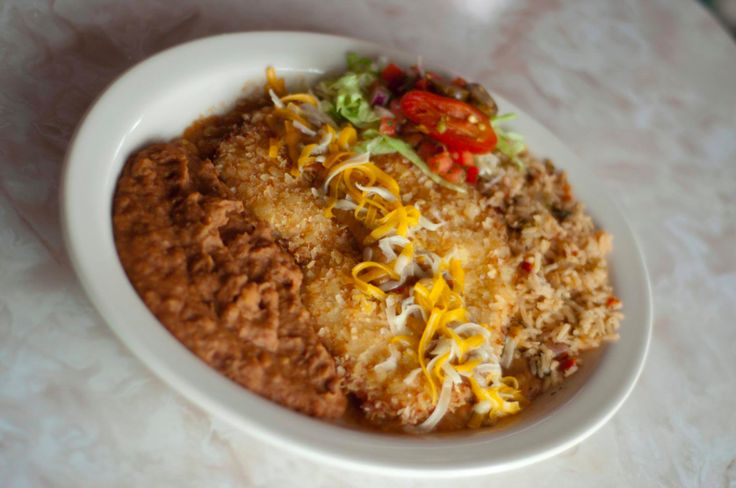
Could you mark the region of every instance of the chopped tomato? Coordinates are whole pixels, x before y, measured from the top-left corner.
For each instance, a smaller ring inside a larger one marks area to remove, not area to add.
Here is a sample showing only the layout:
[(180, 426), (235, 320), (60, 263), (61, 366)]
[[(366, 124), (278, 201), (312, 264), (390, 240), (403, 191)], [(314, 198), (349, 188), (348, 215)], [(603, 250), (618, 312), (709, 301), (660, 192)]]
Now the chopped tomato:
[(430, 140), (424, 136), (422, 136), (425, 140), (421, 142), (417, 150), (417, 154), (424, 160), (427, 161), (431, 158), (438, 153), (437, 145)]
[(386, 135), (392, 136), (396, 134), (396, 120), (392, 117), (382, 117), (380, 123), (379, 132)]
[(474, 184), (477, 182), (477, 178), (479, 173), (479, 168), (475, 166), (469, 166), (466, 170), (466, 182), (470, 184)]
[(400, 98), (392, 98), (388, 106), (388, 110), (394, 115), (395, 125), (397, 128), (407, 120), (403, 113), (400, 106)]
[(453, 166), (453, 162), (448, 152), (442, 152), (437, 154), (436, 154), (428, 159), (427, 163), (431, 170), (436, 173), (442, 175), (448, 172)]
[(405, 116), (414, 123), (425, 126), (432, 138), (444, 144), (452, 151), (467, 151), (471, 153), (488, 153), (495, 147), (497, 139), (488, 117), (473, 106), (458, 100), (424, 91), (413, 90), (406, 93), (401, 99), (401, 108)]
[(559, 361), (559, 369), (563, 372), (565, 372), (575, 366), (576, 362), (576, 358), (565, 355)]
[(427, 91), (429, 85), (427, 79), (423, 78), (417, 81), (414, 85), (413, 90)]
[(475, 166), (475, 161), (471, 152), (467, 151), (456, 151), (451, 153), (454, 162), (463, 166), (468, 167)]
[(400, 67), (393, 63), (389, 63), (381, 72), (381, 77), (386, 83), (390, 89), (394, 90), (400, 86), (404, 82), (406, 75), (404, 71)]
[(463, 169), (458, 166), (453, 166), (448, 172), (442, 175), (444, 179), (450, 182), (457, 183), (461, 181), (463, 176)]

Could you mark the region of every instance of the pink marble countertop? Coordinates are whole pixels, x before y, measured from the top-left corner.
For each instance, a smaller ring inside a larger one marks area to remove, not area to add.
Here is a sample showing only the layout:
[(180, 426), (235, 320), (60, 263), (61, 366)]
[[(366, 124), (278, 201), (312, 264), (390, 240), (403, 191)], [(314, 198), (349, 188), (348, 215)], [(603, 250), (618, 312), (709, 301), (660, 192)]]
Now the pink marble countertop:
[[(431, 483), (354, 473), (319, 465), (259, 442), (201, 411), (158, 380), (119, 343), (80, 290), (63, 250), (58, 215), (58, 185), (63, 154), (76, 123), (99, 91), (126, 68), (162, 48), (209, 34), (238, 30), (291, 29), (331, 32), (370, 39), (423, 54), (425, 59), (462, 71), (510, 99), (551, 128), (587, 162), (621, 204), (640, 239), (652, 278), (655, 306), (655, 331), (649, 360), (636, 390), (613, 420), (582, 444), (556, 457), (522, 470), (463, 481), (464, 487), (522, 486), (554, 479), (567, 486), (736, 486), (736, 175), (736, 44), (698, 4), (687, 0), (558, 1), (450, 0), (411, 3), (398, 0), (348, 1), (217, 1), (200, 7), (196, 1), (63, 1), (7, 0), (0, 3), (0, 478), (1, 486), (341, 486), (423, 486)], [(455, 481), (431, 481), (432, 487), (457, 486)]]

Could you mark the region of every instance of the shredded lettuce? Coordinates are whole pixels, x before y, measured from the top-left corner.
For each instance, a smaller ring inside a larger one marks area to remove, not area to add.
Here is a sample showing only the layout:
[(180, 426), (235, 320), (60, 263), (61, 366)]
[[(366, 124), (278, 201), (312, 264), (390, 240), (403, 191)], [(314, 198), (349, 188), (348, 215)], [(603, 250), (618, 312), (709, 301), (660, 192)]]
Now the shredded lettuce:
[(446, 180), (439, 175), (431, 171), (427, 165), (408, 143), (400, 139), (381, 134), (376, 129), (369, 129), (362, 133), (363, 141), (355, 146), (354, 150), (359, 153), (368, 153), (374, 155), (378, 155), (392, 153), (398, 153), (417, 167), (434, 182), (443, 187), (462, 193), (466, 193), (466, 188), (462, 185), (455, 184)]
[(321, 99), (320, 108), (331, 116), (336, 122), (347, 121), (359, 128), (367, 128), (375, 125), (380, 119), (373, 109), (367, 97), (368, 87), (376, 81), (377, 73), (372, 59), (351, 52), (347, 54), (346, 61), (349, 70), (336, 79), (323, 81), (317, 85), (316, 90)]
[(499, 124), (516, 118), (516, 114), (510, 113), (501, 115), (494, 116), (491, 122), (494, 130), (497, 136), (497, 141), (496, 150), (503, 154), (521, 170), (523, 171), (525, 167), (519, 156), (525, 149), (522, 135), (515, 132), (505, 130)]
[(462, 193), (467, 191), (464, 185), (451, 183), (429, 169), (426, 163), (405, 141), (379, 133), (376, 129), (380, 117), (372, 107), (367, 97), (368, 87), (376, 81), (378, 74), (376, 64), (372, 59), (351, 52), (347, 54), (346, 62), (348, 70), (338, 78), (321, 82), (316, 86), (316, 91), (320, 98), (320, 109), (331, 116), (339, 124), (346, 120), (361, 130), (361, 142), (353, 148), (356, 152), (376, 155), (392, 153), (398, 153), (415, 165), (435, 183), (446, 188)]
[(318, 91), (324, 98), (323, 109), (338, 121), (345, 120), (360, 128), (364, 128), (379, 121), (380, 117), (373, 110), (365, 94), (368, 86), (376, 80), (375, 74), (365, 72), (361, 73), (347, 72), (336, 80), (323, 82), (318, 87)]
[(366, 73), (377, 74), (375, 64), (371, 58), (361, 56), (356, 53), (352, 52), (348, 52), (346, 58), (346, 62), (348, 70), (355, 73)]

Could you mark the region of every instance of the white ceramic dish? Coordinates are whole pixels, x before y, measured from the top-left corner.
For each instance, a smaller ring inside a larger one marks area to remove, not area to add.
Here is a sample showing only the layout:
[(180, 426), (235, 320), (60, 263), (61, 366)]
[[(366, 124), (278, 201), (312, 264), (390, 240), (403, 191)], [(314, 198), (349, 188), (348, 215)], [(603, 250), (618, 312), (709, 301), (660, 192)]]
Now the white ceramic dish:
[(107, 89), (85, 116), (68, 150), (61, 197), (62, 217), (68, 251), (80, 280), (89, 297), (118, 336), (151, 370), (194, 402), (259, 438), (323, 461), (380, 472), (419, 475), (453, 475), (501, 471), (534, 462), (571, 447), (599, 428), (615, 413), (631, 391), (643, 367), (651, 334), (651, 293), (644, 262), (631, 230), (615, 204), (602, 193), (599, 182), (588, 174), (581, 162), (547, 130), (502, 98), (496, 97), (502, 111), (513, 111), (520, 115), (512, 126), (525, 137), (533, 153), (553, 159), (557, 165), (567, 170), (575, 191), (598, 223), (615, 236), (615, 250), (610, 260), (615, 289), (626, 307), (620, 340), (586, 362), (586, 366), (560, 391), (539, 401), (514, 421), (494, 430), (414, 437), (373, 433), (327, 423), (290, 411), (255, 395), (223, 377), (195, 357), (161, 326), (141, 301), (123, 271), (114, 246), (111, 219), (112, 196), (117, 177), (129, 154), (151, 142), (175, 137), (196, 118), (225, 108), (243, 94), (244, 87), (254, 87), (264, 81), (264, 68), (270, 64), (289, 79), (314, 80), (326, 71), (341, 69), (346, 51), (387, 56), (401, 63), (412, 64), (416, 57), (358, 40), (317, 34), (286, 32), (232, 34), (203, 39), (169, 49), (132, 68)]

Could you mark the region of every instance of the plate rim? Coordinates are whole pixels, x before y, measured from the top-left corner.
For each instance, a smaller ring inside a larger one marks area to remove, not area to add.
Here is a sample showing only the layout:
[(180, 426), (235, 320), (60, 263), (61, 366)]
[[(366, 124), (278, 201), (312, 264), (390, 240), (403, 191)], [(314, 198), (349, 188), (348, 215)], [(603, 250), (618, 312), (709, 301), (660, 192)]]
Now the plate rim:
[[(642, 342), (627, 381), (620, 385), (616, 400), (609, 403), (605, 410), (563, 441), (552, 445), (531, 446), (523, 457), (497, 458), (489, 461), (469, 462), (459, 466), (430, 466), (398, 460), (357, 459), (355, 455), (321, 445), (305, 443), (305, 439), (290, 436), (282, 428), (279, 432), (232, 410), (233, 405), (223, 405), (222, 398), (233, 399), (233, 387), (251, 397), (245, 404), (250, 407), (276, 411), (289, 428), (316, 424), (332, 436), (340, 436), (346, 429), (293, 412), (256, 395), (229, 381), (191, 354), (191, 360), (201, 367), (188, 370), (200, 381), (212, 382), (212, 390), (222, 394), (219, 400), (206, 396), (200, 387), (195, 387), (169, 364), (142, 350), (131, 333), (116, 320), (108, 302), (101, 295), (99, 279), (91, 278), (89, 256), (84, 256), (79, 240), (80, 209), (73, 196), (78, 186), (73, 166), (80, 156), (80, 144), (86, 143), (91, 124), (98, 122), (101, 111), (116, 93), (168, 58), (200, 48), (208, 43), (233, 42), (262, 42), (271, 37), (362, 45), (377, 52), (400, 53), (405, 57), (410, 54), (367, 41), (348, 37), (309, 32), (287, 31), (231, 32), (197, 39), (161, 51), (129, 68), (104, 89), (80, 120), (68, 147), (62, 172), (60, 204), (63, 239), (73, 268), (85, 292), (106, 323), (133, 354), (161, 379), (196, 404), (250, 434), (310, 458), (359, 470), (380, 470), (384, 473), (417, 476), (450, 476), (478, 474), (503, 471), (519, 467), (550, 457), (579, 443), (601, 427), (614, 415), (632, 392), (643, 370), (651, 341), (653, 312), (651, 284), (640, 244), (618, 203), (604, 191), (600, 197), (615, 211), (625, 228), (626, 238), (634, 251), (633, 257), (642, 274), (643, 306)], [(580, 159), (549, 130), (523, 111), (517, 110), (523, 119), (533, 123), (538, 131), (565, 150), (563, 154), (579, 171), (584, 167)], [(386, 435), (360, 432), (350, 437), (360, 439), (386, 449)], [(404, 439), (400, 442), (391, 442), (400, 448), (424, 449), (415, 440)], [(159, 330), (179, 347), (184, 347), (148, 312), (149, 319), (155, 320)], [(507, 100), (494, 94), (504, 104), (519, 108)], [(152, 332), (152, 336), (161, 339), (163, 335)], [(558, 155), (549, 155), (553, 159), (558, 159)]]

